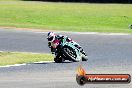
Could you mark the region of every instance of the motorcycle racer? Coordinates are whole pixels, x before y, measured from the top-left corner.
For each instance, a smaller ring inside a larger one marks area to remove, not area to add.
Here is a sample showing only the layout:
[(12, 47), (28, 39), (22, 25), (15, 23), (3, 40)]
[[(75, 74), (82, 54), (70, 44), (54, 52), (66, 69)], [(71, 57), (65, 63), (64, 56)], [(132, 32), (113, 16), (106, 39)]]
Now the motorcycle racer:
[[(74, 42), (76, 41), (74, 41), (70, 38), (66, 36), (62, 35), (57, 35), (53, 32), (48, 32), (47, 38), (48, 40), (48, 47), (51, 48), (51, 51), (53, 55), (56, 50), (58, 44), (59, 45), (58, 43), (61, 43), (62, 39), (66, 39), (67, 42)], [(81, 54), (82, 52), (85, 56), (86, 55), (84, 51), (81, 46), (77, 43), (76, 43), (76, 47), (80, 49), (81, 50)]]
[(55, 46), (59, 44), (57, 43), (60, 43), (62, 39), (66, 38), (65, 39), (68, 41), (66, 42), (71, 42), (73, 40), (71, 39), (66, 36), (61, 35), (57, 35), (53, 32), (49, 32), (47, 36), (48, 42), (48, 47), (51, 48), (51, 52), (54, 53), (56, 48), (58, 48)]

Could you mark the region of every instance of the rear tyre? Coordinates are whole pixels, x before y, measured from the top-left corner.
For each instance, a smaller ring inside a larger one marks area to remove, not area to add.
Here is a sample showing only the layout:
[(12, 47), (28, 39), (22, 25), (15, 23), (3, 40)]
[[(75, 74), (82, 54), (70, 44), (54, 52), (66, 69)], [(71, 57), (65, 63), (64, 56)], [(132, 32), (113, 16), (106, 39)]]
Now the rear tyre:
[(54, 58), (55, 63), (61, 63), (65, 61), (64, 59), (60, 57), (59, 58), (55, 57), (57, 58)]

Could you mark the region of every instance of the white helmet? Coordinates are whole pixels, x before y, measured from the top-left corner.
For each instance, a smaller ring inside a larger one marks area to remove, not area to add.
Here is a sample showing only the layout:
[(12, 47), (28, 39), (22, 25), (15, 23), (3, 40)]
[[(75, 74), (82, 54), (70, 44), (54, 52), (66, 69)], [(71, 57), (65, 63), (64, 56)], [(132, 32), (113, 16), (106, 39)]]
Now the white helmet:
[(47, 36), (49, 36), (47, 38), (49, 42), (53, 42), (55, 40), (55, 36), (54, 32), (49, 32)]

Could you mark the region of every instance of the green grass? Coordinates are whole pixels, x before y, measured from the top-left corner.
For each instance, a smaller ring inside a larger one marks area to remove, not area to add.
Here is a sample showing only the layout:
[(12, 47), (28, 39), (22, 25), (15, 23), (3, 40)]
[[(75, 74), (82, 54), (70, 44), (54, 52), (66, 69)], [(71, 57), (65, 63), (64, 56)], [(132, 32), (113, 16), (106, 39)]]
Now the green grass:
[(22, 1), (20, 0), (0, 0), (1, 1), (5, 1), (3, 2), (8, 1)]
[(0, 66), (9, 65), (17, 64), (28, 63), (36, 62), (43, 61), (52, 61), (53, 60), (53, 56), (49, 54), (36, 54), (30, 53), (16, 52), (0, 52)]
[(47, 29), (54, 30), (73, 31), (77, 31), (98, 32), (115, 32), (132, 33), (132, 29), (131, 31), (128, 27), (129, 24), (132, 24), (132, 5), (130, 4), (98, 4), (78, 3), (57, 3), (39, 2), (35, 2), (19, 1), (15, 1), (11, 3), (4, 3), (0, 4), (0, 26), (6, 26), (28, 28), (40, 28), (44, 30), (49, 30)]

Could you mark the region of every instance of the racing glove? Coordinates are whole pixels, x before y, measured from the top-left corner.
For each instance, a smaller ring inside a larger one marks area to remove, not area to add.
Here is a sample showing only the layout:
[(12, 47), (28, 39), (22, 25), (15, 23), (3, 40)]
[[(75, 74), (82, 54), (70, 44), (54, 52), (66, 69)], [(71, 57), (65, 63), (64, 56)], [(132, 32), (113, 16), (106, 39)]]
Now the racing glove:
[(51, 48), (51, 44), (52, 43), (48, 42), (48, 47)]

